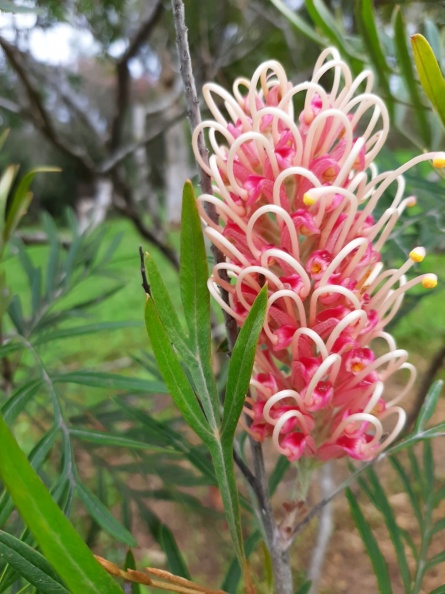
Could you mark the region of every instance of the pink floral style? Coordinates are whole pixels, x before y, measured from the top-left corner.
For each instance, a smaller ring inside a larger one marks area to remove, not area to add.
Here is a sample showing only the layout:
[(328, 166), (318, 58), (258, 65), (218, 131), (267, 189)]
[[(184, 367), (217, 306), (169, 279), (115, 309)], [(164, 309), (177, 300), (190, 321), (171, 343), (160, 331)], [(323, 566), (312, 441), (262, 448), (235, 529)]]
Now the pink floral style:
[[(422, 161), (431, 160), (435, 167), (445, 167), (444, 153), (421, 154), (396, 170), (379, 174), (373, 161), (385, 142), (389, 128), (388, 114), (382, 99), (371, 93), (373, 74), (365, 70), (355, 80), (335, 49), (326, 49), (316, 63), (312, 80), (292, 86), (280, 64), (272, 60), (259, 66), (251, 80), (240, 78), (234, 82), (233, 96), (213, 82), (204, 86), (203, 94), (214, 120), (203, 122), (194, 132), (194, 150), (200, 165), (212, 177), (214, 196), (204, 193), (198, 199), (208, 238), (224, 253), (225, 261), (214, 266), (208, 289), (219, 304), (242, 325), (261, 286), (268, 285), (268, 300), (266, 318), (258, 347), (250, 391), (244, 410), (252, 422), (243, 426), (259, 441), (271, 438), (277, 450), (292, 461), (306, 455), (324, 460), (346, 456), (363, 460), (371, 459), (396, 438), (405, 423), (405, 411), (398, 405), (415, 381), (415, 368), (407, 362), (408, 352), (397, 348), (393, 338), (383, 329), (399, 310), (405, 291), (418, 284), (430, 289), (438, 283), (434, 274), (424, 274), (407, 280), (406, 273), (426, 256), (423, 247), (414, 248), (400, 269), (384, 269), (380, 252), (402, 212), (416, 202), (414, 197), (403, 198), (405, 184), (402, 173)], [(209, 164), (204, 163), (197, 149), (197, 135), (207, 129), (211, 153)], [(405, 383), (394, 398), (385, 398), (385, 380), (397, 374), (397, 383)], [(373, 213), (384, 191), (393, 201), (378, 219)], [(204, 205), (213, 204), (220, 218), (216, 225), (206, 213)], [(326, 73), (332, 82), (329, 92), (319, 83)], [(229, 305), (221, 297), (220, 288), (229, 292)], [(294, 117), (298, 104), (303, 110)]]

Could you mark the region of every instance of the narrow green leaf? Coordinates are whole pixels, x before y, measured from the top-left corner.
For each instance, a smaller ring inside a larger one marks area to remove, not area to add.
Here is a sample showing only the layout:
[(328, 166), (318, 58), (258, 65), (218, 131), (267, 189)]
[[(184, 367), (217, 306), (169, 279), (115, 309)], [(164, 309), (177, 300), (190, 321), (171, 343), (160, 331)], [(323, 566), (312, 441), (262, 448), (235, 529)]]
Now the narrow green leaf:
[(246, 395), (248, 391), (252, 372), (258, 339), (263, 326), (267, 302), (267, 287), (263, 287), (256, 299), (240, 331), (232, 352), (229, 367), (221, 430), (221, 440), (231, 448), (234, 435), (238, 421), (244, 405)]
[(0, 179), (0, 253), (3, 243), (6, 243), (6, 237), (4, 232), (5, 224), (5, 218), (6, 206), (9, 193), (13, 183), (18, 171), (19, 167), (14, 165), (10, 165), (3, 173)]
[(79, 482), (77, 485), (77, 494), (87, 510), (90, 516), (107, 532), (117, 540), (131, 547), (133, 546), (137, 546), (137, 542), (128, 530), (124, 528), (120, 522), (118, 522), (101, 500), (83, 484)]
[[(231, 594), (237, 592), (238, 585), (241, 578), (241, 570), (237, 558), (233, 558), (231, 562), (228, 570), (221, 586), (221, 589), (230, 593)], [(245, 550), (246, 556), (248, 559), (258, 545), (262, 538), (260, 530), (256, 530), (250, 534), (245, 541)]]
[(3, 238), (6, 243), (22, 217), (26, 212), (32, 198), (32, 194), (28, 190), (30, 185), (36, 174), (46, 172), (59, 172), (61, 169), (46, 167), (39, 167), (25, 174), (19, 183), (11, 202), (6, 219), (3, 234)]
[(419, 34), (415, 34), (411, 38), (415, 62), (421, 84), (427, 96), (436, 110), (443, 124), (445, 125), (445, 81), (439, 65), (431, 47), (425, 37)]
[(408, 48), (406, 27), (404, 21), (402, 13), (398, 5), (394, 11), (393, 19), (394, 29), (394, 42), (397, 61), (403, 81), (407, 88), (414, 107), (423, 141), (427, 147), (430, 145), (430, 127), (426, 115), (425, 107), (422, 102), (417, 82), (415, 78), (412, 60)]
[(208, 431), (206, 419), (201, 409), (195, 394), (169, 340), (168, 336), (160, 320), (152, 298), (148, 297), (146, 302), (145, 315), (146, 326), (155, 356), (167, 387), (176, 405), (189, 425), (206, 444), (213, 440), (213, 435)]
[(209, 424), (214, 431), (217, 427), (220, 419), (220, 412), (218, 396), (211, 361), (211, 338), (210, 297), (207, 285), (209, 274), (204, 240), (199, 213), (192, 183), (188, 181), (184, 184), (182, 209), (181, 226), (180, 271), (179, 273), (181, 296), (185, 316), (189, 332), (189, 341), (196, 360), (192, 375), (203, 408)]
[(392, 594), (392, 588), (387, 565), (376, 539), (369, 526), (352, 491), (347, 487), (346, 494), (352, 516), (365, 546), (373, 566), (377, 581), (380, 594)]
[[(54, 426), (48, 432), (44, 434), (38, 443), (33, 448), (28, 457), (30, 463), (33, 469), (37, 471), (45, 460), (54, 442), (58, 432), (58, 427)], [(2, 527), (13, 512), (14, 506), (11, 497), (5, 489), (0, 499), (0, 527)]]
[[(135, 570), (137, 569), (135, 559), (131, 549), (130, 548), (127, 552), (124, 565), (125, 570), (130, 569)], [(140, 584), (133, 582), (131, 582), (125, 590), (126, 593), (131, 594), (141, 594)]]
[(390, 70), (387, 64), (385, 56), (380, 43), (377, 25), (377, 21), (372, 0), (356, 0), (356, 9), (357, 24), (367, 51), (367, 55), (374, 67), (375, 71), (384, 90), (386, 95), (385, 99), (390, 102), (387, 107), (392, 108), (392, 97), (389, 85), (389, 74)]
[(190, 580), (190, 575), (186, 565), (172, 532), (159, 518), (151, 509), (147, 508), (143, 500), (134, 492), (134, 499), (139, 511), (141, 517), (146, 524), (151, 533), (166, 554), (168, 567), (171, 572)]
[(406, 593), (410, 591), (411, 579), (404, 546), (401, 536), (401, 530), (397, 524), (396, 519), (385, 492), (374, 470), (371, 465), (367, 472), (371, 487), (372, 495), (372, 500), (376, 507), (382, 514), (397, 556), (398, 565)]
[(274, 468), (269, 477), (269, 492), (272, 497), (276, 489), (280, 483), (291, 464), (288, 459), (284, 456), (279, 456)]
[(122, 447), (131, 449), (148, 450), (152, 452), (178, 455), (176, 450), (154, 446), (144, 442), (117, 435), (103, 431), (98, 431), (74, 428), (70, 428), (70, 435), (78, 439), (104, 447)]
[(442, 62), (442, 47), (441, 34), (439, 29), (435, 22), (429, 18), (426, 18), (424, 22), (424, 28), (425, 36), (427, 40), (430, 44), (435, 55), (440, 65)]
[(160, 528), (160, 544), (167, 557), (167, 561), (170, 572), (190, 580), (191, 579), (189, 571), (171, 530), (163, 523)]
[(341, 50), (346, 55), (353, 59), (358, 60), (362, 63), (363, 59), (350, 48), (345, 39), (345, 32), (340, 29), (336, 20), (331, 12), (323, 1), (324, 0), (305, 0), (305, 6), (307, 11), (315, 24), (328, 40)]
[(47, 213), (43, 213), (42, 217), (43, 227), (46, 233), (50, 248), (48, 256), (46, 279), (46, 289), (45, 293), (47, 298), (50, 298), (56, 287), (56, 278), (58, 265), (59, 261), (60, 247), (57, 228), (54, 221)]
[(436, 522), (433, 526), (432, 531), (432, 535), (433, 535), (440, 531), (445, 530), (445, 518), (442, 518)]
[(11, 434), (2, 417), (0, 417), (0, 442), (2, 446), (0, 452), (0, 477), (5, 487), (11, 495), (18, 510), (29, 527), (45, 556), (63, 580), (71, 594), (104, 594), (122, 594), (122, 591), (112, 577), (99, 565), (86, 545), (54, 501), (20, 449)]
[(445, 561), (445, 550), (439, 553), (427, 561), (425, 567), (425, 572), (429, 571), (432, 568), (440, 563), (444, 563)]
[(443, 585), (436, 588), (428, 594), (445, 594), (445, 585)]
[(228, 524), (231, 537), (239, 563), (244, 575), (247, 590), (250, 583), (250, 572), (247, 564), (245, 555), (240, 512), (239, 496), (234, 469), (233, 454), (232, 444), (227, 444), (225, 448), (220, 441), (216, 441), (207, 445), (211, 453), (215, 471), (223, 503), (226, 519)]
[(86, 385), (90, 387), (103, 388), (115, 390), (123, 390), (131, 392), (166, 394), (166, 387), (163, 383), (155, 381), (102, 372), (95, 372), (81, 371), (57, 375), (53, 375), (51, 379), (55, 383), (72, 383)]
[(436, 409), (443, 385), (443, 381), (440, 380), (433, 383), (428, 392), (424, 402), (417, 418), (416, 425), (415, 423), (414, 433), (422, 432), (425, 428), (426, 423), (430, 420)]
[(279, 10), (296, 29), (300, 33), (317, 44), (318, 45), (322, 44), (323, 41), (313, 27), (312, 27), (305, 21), (282, 0), (270, 0), (273, 5)]
[(68, 339), (104, 331), (110, 331), (120, 329), (136, 327), (140, 327), (142, 323), (129, 321), (120, 321), (116, 322), (99, 322), (76, 327), (67, 328), (58, 330), (41, 335), (33, 341), (33, 346), (38, 346), (57, 340)]
[(193, 356), (193, 354), (186, 340), (185, 333), (182, 327), (175, 309), (171, 301), (170, 296), (155, 262), (149, 253), (145, 253), (145, 264), (153, 299), (161, 321), (169, 337), (171, 342), (183, 357), (188, 353)]
[(297, 590), (295, 594), (308, 594), (311, 588), (312, 582), (310, 581), (305, 581), (307, 582), (303, 583), (301, 587)]
[(4, 418), (5, 422), (9, 425), (11, 425), (37, 392), (38, 392), (43, 382), (42, 378), (27, 383), (19, 388), (2, 406), (0, 410)]
[(434, 462), (432, 448), (430, 441), (425, 440), (423, 443), (423, 474), (425, 478), (425, 484), (428, 493), (430, 497), (433, 493), (436, 482), (435, 481)]
[(43, 591), (47, 594), (69, 594), (67, 589), (63, 586), (58, 575), (44, 557), (38, 552), (24, 542), (5, 532), (0, 531), (0, 559), (3, 559), (31, 584), (35, 586), (38, 590)]

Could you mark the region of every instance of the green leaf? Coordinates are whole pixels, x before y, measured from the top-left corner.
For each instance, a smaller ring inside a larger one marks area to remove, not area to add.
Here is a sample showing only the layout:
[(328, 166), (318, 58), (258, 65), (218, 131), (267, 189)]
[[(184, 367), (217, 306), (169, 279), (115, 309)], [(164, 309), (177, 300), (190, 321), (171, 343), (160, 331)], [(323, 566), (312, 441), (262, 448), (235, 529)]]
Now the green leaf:
[(415, 62), (421, 84), (427, 96), (438, 113), (443, 125), (445, 125), (445, 81), (439, 65), (431, 47), (425, 37), (419, 34), (415, 34), (411, 38)]
[(284, 456), (279, 456), (274, 468), (269, 477), (269, 492), (272, 497), (276, 489), (280, 483), (291, 464), (288, 459)]
[(425, 567), (425, 572), (430, 570), (432, 568), (440, 563), (444, 563), (445, 561), (445, 550), (439, 553), (432, 558), (427, 561)]
[(426, 116), (425, 107), (422, 102), (417, 82), (415, 78), (411, 57), (408, 49), (406, 28), (401, 10), (398, 5), (394, 11), (393, 19), (394, 27), (394, 35), (395, 51), (402, 78), (408, 90), (419, 124), (420, 131), (424, 142), (426, 146), (430, 146), (430, 127)]
[(150, 254), (146, 253), (145, 258), (145, 264), (153, 299), (161, 321), (169, 337), (171, 342), (184, 358), (188, 352), (192, 356), (194, 356), (184, 336), (184, 332), (181, 327), (181, 324), (171, 301), (170, 296), (165, 285), (162, 277), (153, 259)]
[(137, 505), (141, 517), (147, 525), (151, 533), (166, 554), (168, 567), (171, 572), (190, 580), (190, 575), (184, 560), (181, 554), (172, 532), (159, 518), (154, 512), (147, 508), (142, 499), (138, 495), (134, 494), (134, 499)]
[(318, 46), (323, 43), (323, 39), (321, 39), (319, 34), (305, 21), (282, 0), (270, 0), (271, 2), (281, 13), (296, 29), (300, 33), (318, 45)]
[(10, 165), (5, 171), (0, 179), (0, 254), (2, 250), (3, 243), (6, 243), (6, 239), (4, 231), (5, 225), (5, 218), (6, 206), (9, 193), (13, 183), (18, 171), (19, 167), (14, 165)]
[[(238, 585), (241, 578), (241, 570), (237, 558), (233, 558), (230, 564), (229, 568), (221, 586), (221, 589), (230, 593), (237, 592)], [(262, 539), (261, 533), (259, 530), (255, 530), (245, 541), (245, 550), (246, 556), (248, 559)]]
[(428, 594), (445, 594), (445, 585), (443, 585), (436, 588)]
[[(131, 549), (130, 548), (127, 552), (124, 564), (125, 571), (126, 570), (130, 569), (135, 570), (137, 569), (135, 559)], [(141, 594), (141, 590), (139, 584), (135, 582), (131, 582), (131, 584), (124, 590), (130, 594)]]
[(307, 582), (303, 583), (301, 587), (297, 590), (295, 594), (308, 594), (311, 588), (312, 582), (310, 581), (305, 581)]
[(426, 18), (424, 22), (424, 28), (425, 36), (427, 40), (430, 44), (435, 55), (440, 65), (442, 62), (442, 49), (441, 34), (435, 22), (429, 18)]
[(436, 409), (443, 385), (443, 381), (440, 380), (433, 383), (429, 390), (427, 394), (424, 402), (417, 418), (416, 425), (415, 423), (414, 433), (419, 433), (424, 431), (426, 423), (430, 420)]
[(393, 104), (392, 97), (389, 85), (389, 79), (388, 75), (390, 70), (387, 64), (385, 56), (380, 43), (377, 27), (377, 21), (372, 0), (356, 0), (356, 12), (357, 24), (367, 51), (367, 55), (374, 67), (375, 71), (384, 90), (386, 95), (385, 99), (389, 102), (388, 106), (391, 110)]
[(128, 530), (119, 522), (116, 519), (98, 497), (93, 493), (83, 484), (79, 482), (77, 485), (77, 494), (87, 510), (90, 516), (107, 532), (117, 540), (129, 546), (137, 546), (137, 542)]
[(388, 498), (373, 468), (370, 466), (367, 472), (371, 488), (371, 499), (376, 507), (382, 514), (397, 556), (398, 565), (406, 592), (410, 591), (411, 579), (400, 528), (397, 524), (393, 511), (389, 503)]
[(389, 460), (393, 467), (396, 471), (400, 478), (405, 491), (407, 494), (419, 525), (422, 528), (424, 524), (424, 521), (421, 509), (415, 492), (413, 488), (411, 480), (400, 462), (397, 457), (392, 456)]
[[(359, 60), (363, 64), (363, 59), (352, 50), (345, 41), (345, 32), (340, 29), (337, 22), (323, 0), (305, 0), (305, 6), (307, 11), (315, 24), (328, 40), (341, 50), (344, 54), (355, 60)], [(320, 40), (318, 42), (320, 45)]]
[(68, 590), (63, 586), (58, 575), (44, 557), (38, 552), (24, 542), (5, 532), (0, 531), (0, 559), (3, 559), (31, 584), (35, 586), (38, 590), (43, 591), (47, 594), (69, 594)]
[(86, 545), (54, 501), (20, 449), (11, 434), (2, 417), (0, 417), (0, 442), (2, 446), (0, 452), (0, 477), (5, 487), (12, 497), (19, 512), (29, 527), (45, 556), (63, 580), (71, 594), (104, 594), (122, 594), (122, 591), (112, 577), (99, 565)]
[(256, 299), (240, 331), (232, 352), (228, 373), (221, 429), (221, 441), (231, 449), (234, 435), (238, 421), (244, 405), (246, 395), (248, 391), (259, 337), (263, 326), (267, 302), (267, 287), (263, 287)]
[(208, 422), (214, 431), (217, 427), (220, 419), (219, 401), (211, 361), (211, 339), (210, 298), (207, 283), (209, 275), (206, 252), (200, 218), (192, 183), (188, 181), (184, 184), (181, 223), (180, 276), (180, 288), (185, 317), (189, 331), (189, 342), (195, 358), (195, 364), (191, 370), (194, 383)]
[(44, 381), (41, 378), (27, 383), (19, 388), (2, 406), (0, 410), (4, 418), (5, 422), (10, 426), (16, 418), (22, 411), (33, 397), (39, 390)]
[(436, 522), (433, 526), (432, 531), (432, 535), (436, 534), (436, 533), (441, 531), (445, 529), (445, 518), (442, 518)]
[(190, 580), (191, 579), (189, 571), (171, 530), (163, 523), (160, 528), (160, 532), (159, 536), (160, 540), (160, 544), (167, 557), (167, 561), (170, 572)]
[(154, 354), (167, 387), (176, 405), (184, 418), (189, 425), (206, 444), (213, 439), (213, 435), (209, 432), (206, 419), (201, 409), (195, 394), (169, 340), (168, 336), (160, 320), (152, 298), (148, 295), (145, 310), (146, 329), (150, 339)]
[(365, 546), (373, 566), (377, 581), (380, 594), (392, 594), (391, 580), (389, 576), (387, 564), (378, 544), (376, 539), (369, 526), (352, 491), (347, 487), (346, 494), (352, 516)]
[(43, 334), (33, 341), (33, 346), (38, 346), (57, 340), (66, 339), (70, 339), (74, 337), (82, 336), (104, 331), (109, 331), (126, 328), (135, 327), (139, 327), (142, 325), (138, 322), (126, 321), (120, 321), (116, 322), (101, 322), (74, 327), (61, 329), (53, 332)]
[(223, 447), (220, 441), (207, 444), (211, 453), (215, 471), (223, 503), (226, 519), (228, 524), (231, 537), (240, 566), (242, 568), (246, 584), (246, 590), (250, 582), (250, 572), (246, 560), (244, 548), (240, 510), (239, 497), (234, 469), (232, 445), (229, 447)]
[(78, 439), (104, 447), (122, 447), (131, 449), (148, 450), (152, 452), (177, 455), (177, 451), (170, 449), (151, 445), (151, 444), (106, 432), (82, 429), (70, 428), (70, 435)]
[(56, 278), (59, 260), (60, 250), (60, 245), (58, 239), (58, 232), (54, 221), (47, 213), (43, 213), (42, 217), (43, 227), (46, 233), (50, 248), (48, 256), (46, 280), (46, 297), (50, 299), (56, 287)]
[(51, 379), (55, 383), (73, 383), (82, 385), (86, 385), (90, 387), (103, 388), (115, 390), (123, 390), (131, 392), (136, 392), (162, 394), (166, 394), (166, 386), (160, 382), (149, 380), (108, 373), (96, 372), (80, 371), (56, 375), (52, 375)]
[(41, 167), (32, 170), (23, 176), (13, 196), (7, 215), (3, 232), (3, 239), (6, 243), (17, 226), (20, 220), (26, 212), (32, 198), (32, 194), (28, 190), (31, 183), (36, 174), (44, 172), (57, 172), (61, 170), (57, 168)]

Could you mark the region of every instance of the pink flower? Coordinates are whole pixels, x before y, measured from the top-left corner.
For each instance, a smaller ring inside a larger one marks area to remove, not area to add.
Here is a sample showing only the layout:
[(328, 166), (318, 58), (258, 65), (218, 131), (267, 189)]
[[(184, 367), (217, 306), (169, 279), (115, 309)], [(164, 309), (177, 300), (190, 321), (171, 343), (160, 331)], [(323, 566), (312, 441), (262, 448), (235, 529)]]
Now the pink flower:
[[(258, 292), (266, 282), (268, 289), (267, 313), (256, 357), (250, 396), (246, 398), (245, 413), (253, 419), (250, 427), (244, 426), (258, 440), (272, 439), (276, 449), (291, 460), (310, 455), (322, 460), (347, 456), (363, 460), (371, 459), (396, 438), (405, 423), (405, 411), (397, 405), (414, 383), (416, 373), (405, 350), (400, 350), (384, 328), (398, 311), (405, 292), (417, 283), (431, 289), (437, 282), (435, 275), (425, 274), (407, 280), (408, 269), (425, 258), (424, 248), (414, 248), (400, 269), (385, 269), (379, 253), (404, 209), (416, 203), (414, 197), (403, 198), (405, 184), (401, 174), (421, 161), (432, 160), (434, 167), (445, 167), (444, 153), (421, 154), (396, 170), (379, 174), (373, 161), (386, 140), (390, 121), (382, 99), (371, 93), (373, 74), (364, 70), (355, 80), (335, 49), (327, 49), (318, 58), (311, 81), (292, 86), (280, 64), (271, 60), (259, 66), (251, 80), (241, 78), (234, 82), (233, 96), (217, 85), (206, 84), (203, 93), (214, 120), (203, 122), (194, 132), (195, 156), (213, 180), (214, 196), (204, 194), (198, 199), (208, 238), (221, 250), (226, 260), (215, 266), (208, 287), (215, 300), (242, 325)], [(406, 385), (395, 398), (384, 399), (385, 381), (396, 373), (406, 377)], [(196, 141), (200, 131), (207, 129), (211, 152), (208, 166), (199, 156)], [(373, 212), (384, 192), (394, 196), (390, 206), (377, 221)], [(209, 220), (203, 205), (213, 203), (220, 218), (219, 225)], [(327, 92), (319, 82), (327, 72), (333, 83)], [(223, 301), (219, 289), (229, 291), (229, 305)], [(303, 105), (301, 113), (295, 113), (295, 105)]]

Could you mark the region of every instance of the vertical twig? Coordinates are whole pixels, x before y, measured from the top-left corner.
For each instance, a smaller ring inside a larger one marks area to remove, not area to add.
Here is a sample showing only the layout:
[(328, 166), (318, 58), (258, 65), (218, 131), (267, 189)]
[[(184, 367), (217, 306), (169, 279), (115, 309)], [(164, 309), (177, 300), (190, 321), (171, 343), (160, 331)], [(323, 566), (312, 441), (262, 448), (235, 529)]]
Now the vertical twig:
[[(324, 507), (321, 513), (318, 526), (318, 531), (316, 543), (313, 552), (308, 574), (308, 578), (312, 583), (309, 594), (317, 594), (322, 571), (325, 557), (333, 528), (333, 508), (332, 501), (329, 501)], [(321, 470), (319, 483), (322, 497), (326, 498), (334, 491), (334, 485), (332, 477), (332, 464), (327, 462)]]
[[(291, 570), (288, 551), (286, 547), (274, 518), (270, 500), (261, 444), (251, 439), (251, 446), (253, 458), (255, 486), (254, 490), (260, 507), (260, 514), (266, 533), (272, 561), (276, 594), (293, 594)], [(193, 131), (201, 122), (199, 103), (192, 67), (184, 10), (183, 0), (171, 0), (174, 18), (181, 73), (184, 86), (188, 117)], [(230, 352), (237, 338), (237, 328), (236, 321), (225, 313), (226, 327)], [(199, 175), (201, 188), (204, 193), (213, 194), (210, 176), (198, 165)], [(208, 153), (202, 131), (198, 138), (198, 148), (200, 155), (204, 162), (208, 162)], [(206, 209), (207, 214), (214, 222), (218, 223), (218, 215), (214, 206), (207, 204)], [(225, 261), (223, 254), (213, 246), (212, 251), (217, 263)], [(222, 298), (228, 303), (228, 292), (222, 291)]]

